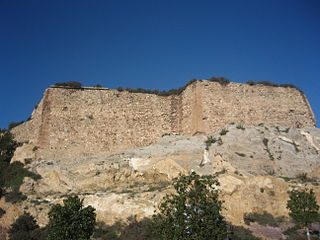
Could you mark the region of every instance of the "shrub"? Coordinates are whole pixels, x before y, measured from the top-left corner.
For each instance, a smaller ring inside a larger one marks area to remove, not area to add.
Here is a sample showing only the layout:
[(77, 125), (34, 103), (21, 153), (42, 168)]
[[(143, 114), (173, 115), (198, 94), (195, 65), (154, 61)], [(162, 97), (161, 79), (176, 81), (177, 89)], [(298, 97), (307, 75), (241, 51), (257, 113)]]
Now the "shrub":
[(98, 84), (97, 84), (93, 87), (98, 88), (102, 88), (102, 85)]
[(229, 84), (230, 82), (230, 80), (224, 77), (212, 77), (209, 79), (208, 80), (212, 82), (216, 82), (220, 83), (220, 84), (225, 86)]
[(251, 86), (256, 85), (256, 82), (252, 81), (253, 80), (249, 80), (245, 83)]
[(206, 147), (207, 151), (208, 150), (212, 143), (213, 145), (217, 140), (211, 136), (208, 136), (207, 140), (205, 141)]
[(292, 84), (279, 84), (281, 85), (272, 82), (266, 81), (260, 81), (256, 82), (251, 80), (250, 80), (245, 83), (251, 86), (253, 86), (259, 84), (267, 86), (277, 87), (292, 88), (293, 88), (303, 93), (303, 91), (294, 85)]
[[(15, 141), (13, 136), (11, 132), (7, 130), (4, 130), (0, 129), (0, 165), (2, 161), (3, 162), (9, 163), (16, 149), (20, 144)], [(0, 169), (1, 171), (1, 167)]]
[(243, 125), (239, 124), (235, 127), (238, 129), (245, 130), (245, 127)]
[(307, 182), (308, 180), (308, 178), (307, 173), (300, 173), (296, 175), (296, 179), (302, 182)]
[(41, 176), (27, 170), (22, 163), (18, 162), (15, 162), (11, 164), (4, 162), (3, 161), (1, 165), (0, 163), (0, 187), (1, 189), (5, 188), (9, 188), (12, 190), (11, 191), (4, 194), (4, 190), (2, 190), (2, 193), (5, 197), (6, 201), (15, 203), (26, 199), (26, 196), (19, 192), (20, 187), (23, 182), (24, 177), (30, 177), (36, 180), (41, 178)]
[(282, 224), (285, 220), (285, 218), (283, 216), (274, 218), (271, 214), (265, 211), (262, 213), (245, 213), (243, 218), (246, 225), (250, 225), (251, 222), (255, 222), (261, 225), (266, 226), (278, 227), (281, 222)]
[(13, 122), (9, 123), (8, 128), (8, 130), (14, 129), (13, 128), (18, 126), (25, 122), (26, 121), (20, 121), (18, 122)]
[(36, 180), (40, 179), (42, 177), (39, 175), (34, 173), (27, 170), (22, 163), (18, 162), (13, 162), (12, 164), (8, 165), (8, 166), (4, 172), (2, 173), (4, 184), (5, 187), (9, 187), (13, 189), (14, 190), (19, 190), (20, 187), (23, 182), (24, 177), (30, 177)]
[(5, 198), (6, 201), (8, 202), (15, 203), (23, 201), (27, 199), (27, 197), (17, 190), (13, 190), (13, 191), (6, 193)]
[(241, 226), (232, 226), (232, 235), (231, 239), (234, 240), (261, 240), (261, 238), (255, 237), (250, 230), (247, 229)]
[(185, 85), (188, 86), (197, 81), (199, 80), (195, 78), (194, 78), (190, 80), (189, 80), (187, 84)]
[(6, 212), (4, 209), (0, 208), (0, 219)]
[(275, 83), (268, 81), (259, 81), (257, 82), (256, 83), (256, 84), (260, 84), (266, 86), (278, 87), (279, 85)]
[(223, 128), (220, 132), (221, 137), (222, 135), (226, 135), (229, 131), (227, 129)]
[(267, 148), (268, 146), (268, 141), (270, 141), (266, 138), (263, 139), (263, 143)]
[(124, 91), (124, 88), (122, 87), (117, 87), (116, 90), (120, 92)]
[[(10, 165), (10, 161), (13, 155), (15, 150), (19, 145), (13, 138), (13, 135), (9, 131), (5, 130), (0, 130), (0, 191), (0, 197), (5, 196), (6, 201), (16, 202), (27, 198), (19, 192), (19, 188), (23, 181), (23, 178), (27, 176), (39, 180), (40, 176), (31, 172), (24, 168), (22, 163), (18, 162), (11, 163)], [(9, 188), (13, 191), (5, 193), (5, 188)]]
[(241, 157), (245, 157), (246, 155), (247, 154), (236, 152), (234, 153)]
[(17, 219), (15, 223), (12, 224), (10, 229), (9, 230), (9, 236), (10, 240), (39, 240), (34, 235), (36, 229), (40, 228), (39, 227), (36, 222), (34, 218), (34, 217), (27, 213), (25, 213)]
[(293, 88), (301, 92), (303, 91), (294, 85), (292, 84), (282, 84), (278, 86), (288, 88)]
[(173, 186), (176, 190), (176, 194), (170, 194), (165, 196), (159, 206), (159, 213), (153, 216), (153, 220), (154, 232), (162, 239), (170, 239), (181, 240), (190, 239), (205, 240), (210, 239), (223, 240), (227, 235), (227, 224), (224, 218), (221, 214), (222, 206), (222, 201), (218, 199), (219, 195), (216, 186), (219, 185), (218, 181), (212, 176), (200, 176), (194, 172), (189, 176), (181, 175), (177, 178), (173, 179)]
[(81, 88), (82, 86), (83, 85), (79, 82), (75, 81), (70, 81), (68, 82), (59, 82), (54, 84), (55, 86), (68, 87), (77, 88)]
[(64, 207), (59, 204), (53, 206), (49, 213), (48, 234), (48, 240), (86, 240), (90, 239), (90, 238), (93, 233), (96, 220), (95, 219), (96, 215), (95, 210), (92, 206), (83, 207), (83, 200), (81, 200), (76, 196), (70, 196), (63, 201)]
[(39, 148), (38, 146), (34, 146), (32, 149), (33, 152), (37, 151)]
[(223, 143), (222, 139), (221, 138), (220, 136), (217, 141), (218, 145), (222, 145)]

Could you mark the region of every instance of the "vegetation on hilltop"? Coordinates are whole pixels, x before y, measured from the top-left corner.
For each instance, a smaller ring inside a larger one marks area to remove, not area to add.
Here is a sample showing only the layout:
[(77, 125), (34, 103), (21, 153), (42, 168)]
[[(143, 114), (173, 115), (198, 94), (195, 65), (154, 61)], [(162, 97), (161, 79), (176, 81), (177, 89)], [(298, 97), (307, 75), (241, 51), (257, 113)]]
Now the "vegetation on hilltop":
[[(160, 96), (165, 96), (178, 95), (182, 93), (186, 88), (188, 86), (193, 83), (197, 81), (201, 81), (203, 80), (196, 79), (192, 79), (185, 85), (179, 88), (172, 89), (165, 91), (161, 91), (157, 89), (149, 90), (150, 89), (138, 88), (119, 87), (115, 89), (119, 91), (121, 91), (119, 92), (125, 91), (133, 93), (141, 93), (154, 94)], [(272, 82), (266, 81), (256, 81), (258, 82), (252, 81), (247, 81), (247, 84), (252, 86), (255, 85), (261, 85), (275, 87), (293, 88), (298, 90), (298, 91), (302, 92), (301, 90), (292, 84), (279, 84), (281, 85)], [(230, 80), (224, 77), (212, 77), (207, 80), (211, 82), (216, 82), (224, 86), (228, 85), (230, 82)]]
[(293, 88), (298, 90), (298, 91), (302, 92), (303, 91), (299, 89), (299, 88), (292, 84), (279, 84), (268, 81), (254, 81), (250, 80), (245, 83), (251, 86), (257, 85), (261, 85), (275, 87), (276, 87)]
[(67, 87), (76, 88), (80, 88), (82, 87), (82, 83), (75, 81), (70, 81), (66, 82), (59, 82), (54, 84), (54, 86)]
[[(202, 81), (202, 80), (194, 78), (187, 82), (187, 84), (181, 87), (163, 91), (156, 89), (133, 88), (119, 86), (115, 89), (121, 92), (126, 91), (132, 93), (141, 93), (154, 94), (160, 96), (167, 96), (178, 95), (182, 93), (186, 88), (188, 86), (193, 83), (197, 81)], [(278, 84), (268, 81), (254, 81), (250, 80), (245, 83), (251, 86), (258, 85), (262, 85), (266, 86), (277, 87), (294, 88), (302, 92), (299, 88), (292, 84)], [(78, 88), (82, 88), (82, 83), (74, 81), (69, 81), (67, 82), (59, 82), (54, 84), (54, 86), (63, 87)], [(211, 82), (216, 82), (224, 86), (228, 85), (231, 81), (227, 78), (223, 77), (212, 77), (208, 79), (207, 80)], [(99, 84), (98, 84), (93, 87), (97, 88), (99, 88), (103, 87)]]

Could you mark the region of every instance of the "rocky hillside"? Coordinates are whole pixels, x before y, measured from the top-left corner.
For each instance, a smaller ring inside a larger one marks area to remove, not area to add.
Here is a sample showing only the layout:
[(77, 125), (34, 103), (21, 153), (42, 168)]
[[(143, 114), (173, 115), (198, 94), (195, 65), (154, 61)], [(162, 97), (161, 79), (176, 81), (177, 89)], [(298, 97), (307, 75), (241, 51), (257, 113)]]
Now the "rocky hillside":
[[(170, 180), (181, 172), (186, 173), (194, 171), (200, 174), (216, 174), (221, 184), (222, 197), (225, 201), (225, 217), (234, 224), (243, 224), (243, 217), (245, 213), (266, 211), (275, 216), (287, 216), (286, 202), (288, 198), (287, 191), (295, 187), (301, 187), (306, 184), (313, 187), (320, 202), (320, 190), (317, 179), (320, 166), (320, 129), (314, 128), (306, 128), (298, 129), (283, 127), (228, 125), (215, 133), (205, 136), (196, 136), (190, 137), (175, 135), (165, 135), (155, 144), (142, 148), (127, 150), (111, 156), (95, 155), (79, 158), (75, 158), (69, 161), (38, 160), (32, 161), (32, 155), (35, 146), (26, 143), (17, 150), (13, 160), (24, 162), (29, 170), (42, 176), (38, 181), (26, 177), (20, 189), (28, 198), (24, 201), (15, 205), (6, 204), (2, 201), (0, 205), (7, 213), (0, 218), (0, 225), (8, 226), (23, 209), (29, 212), (36, 217), (40, 225), (44, 226), (47, 222), (47, 214), (52, 204), (58, 203), (68, 194), (76, 193), (84, 199), (85, 204), (91, 204), (97, 211), (97, 220), (109, 226), (119, 221), (126, 221), (131, 218), (139, 220), (152, 215), (157, 205), (166, 192), (171, 192)], [(305, 179), (300, 178), (305, 175)]]

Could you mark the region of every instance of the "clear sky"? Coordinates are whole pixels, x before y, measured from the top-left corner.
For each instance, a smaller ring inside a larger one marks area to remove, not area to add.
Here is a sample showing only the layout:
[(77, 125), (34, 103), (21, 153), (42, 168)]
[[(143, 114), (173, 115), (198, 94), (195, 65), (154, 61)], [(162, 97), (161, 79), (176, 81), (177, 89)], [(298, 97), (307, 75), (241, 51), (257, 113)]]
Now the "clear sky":
[(65, 81), (80, 81), (85, 86), (101, 85), (105, 87), (114, 88), (121, 86), (136, 88), (157, 89), (165, 90), (182, 86), (192, 78), (206, 79), (215, 76), (224, 76), (234, 82), (259, 81), (270, 81), (278, 83), (293, 83), (305, 92), (319, 121), (320, 117), (319, 101), (320, 103), (320, 0), (314, 0), (88, 0), (0, 0), (0, 128), (6, 128), (9, 122), (27, 119), (49, 85)]

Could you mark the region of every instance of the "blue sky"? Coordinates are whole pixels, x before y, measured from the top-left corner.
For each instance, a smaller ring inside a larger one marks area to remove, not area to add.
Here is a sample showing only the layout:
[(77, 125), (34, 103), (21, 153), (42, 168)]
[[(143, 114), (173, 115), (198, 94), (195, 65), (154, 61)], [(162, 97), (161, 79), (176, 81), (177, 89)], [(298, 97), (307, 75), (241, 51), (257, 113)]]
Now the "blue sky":
[(81, 81), (86, 87), (98, 84), (111, 88), (122, 86), (135, 88), (158, 89), (164, 90), (181, 86), (193, 78), (205, 79), (214, 76), (224, 76), (235, 82), (258, 81), (270, 81), (278, 83), (292, 83), (304, 91), (308, 98), (318, 119), (320, 114), (319, 104), (320, 100), (320, 0), (145, 0), (8, 0), (0, 0), (0, 128), (6, 128), (9, 122), (26, 120), (42, 96), (44, 89), (57, 82), (68, 81)]

